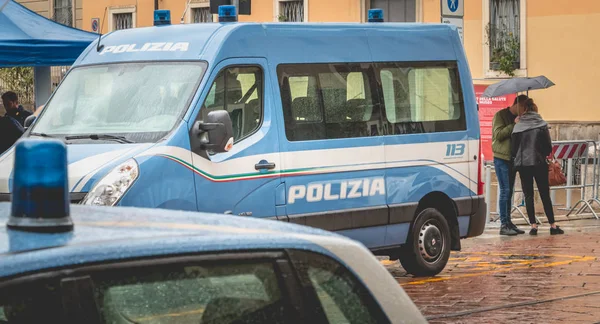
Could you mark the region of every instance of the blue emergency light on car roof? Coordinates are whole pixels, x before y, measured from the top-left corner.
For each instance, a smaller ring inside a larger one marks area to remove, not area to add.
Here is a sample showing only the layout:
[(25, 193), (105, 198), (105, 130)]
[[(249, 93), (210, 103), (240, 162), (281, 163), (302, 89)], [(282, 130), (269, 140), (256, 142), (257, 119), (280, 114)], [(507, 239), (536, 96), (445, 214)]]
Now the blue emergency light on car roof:
[(53, 139), (25, 139), (18, 142), (15, 148), (14, 175), (12, 194), (12, 208), (11, 215), (7, 224), (8, 228), (22, 231), (41, 232), (63, 232), (73, 230), (73, 224), (70, 217), (68, 185), (68, 169), (66, 145), (61, 141)]
[(236, 22), (237, 18), (236, 7), (232, 5), (222, 5), (224, 6), (219, 6), (218, 10), (219, 22)]
[(154, 13), (154, 26), (169, 25), (171, 24), (170, 10), (155, 10)]
[(368, 22), (384, 22), (383, 13), (383, 9), (370, 9), (368, 12)]

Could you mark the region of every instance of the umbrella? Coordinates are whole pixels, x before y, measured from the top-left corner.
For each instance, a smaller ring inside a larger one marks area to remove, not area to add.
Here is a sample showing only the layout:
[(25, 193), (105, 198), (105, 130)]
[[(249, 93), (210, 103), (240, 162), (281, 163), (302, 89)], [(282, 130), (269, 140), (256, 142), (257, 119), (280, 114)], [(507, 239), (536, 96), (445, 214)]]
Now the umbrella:
[(555, 85), (554, 83), (544, 76), (539, 76), (537, 77), (521, 77), (508, 79), (494, 84), (487, 87), (482, 96), (488, 98), (500, 96), (507, 94), (511, 94), (526, 91), (538, 89), (543, 89), (548, 88)]

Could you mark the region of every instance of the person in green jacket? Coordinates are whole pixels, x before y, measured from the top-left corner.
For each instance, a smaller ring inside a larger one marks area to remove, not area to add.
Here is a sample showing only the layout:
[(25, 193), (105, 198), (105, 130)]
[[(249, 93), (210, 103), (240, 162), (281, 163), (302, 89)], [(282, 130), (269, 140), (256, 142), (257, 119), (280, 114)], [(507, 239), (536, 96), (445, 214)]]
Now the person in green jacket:
[(516, 173), (512, 167), (511, 154), (511, 136), (515, 124), (519, 122), (518, 115), (520, 109), (525, 103), (528, 98), (526, 95), (519, 95), (515, 100), (512, 106), (508, 107), (497, 112), (493, 118), (492, 141), (492, 148), (494, 156), (494, 164), (500, 192), (499, 205), (499, 211), (501, 224), (500, 235), (512, 235), (523, 234), (525, 233), (512, 223), (510, 215), (512, 207), (512, 196)]

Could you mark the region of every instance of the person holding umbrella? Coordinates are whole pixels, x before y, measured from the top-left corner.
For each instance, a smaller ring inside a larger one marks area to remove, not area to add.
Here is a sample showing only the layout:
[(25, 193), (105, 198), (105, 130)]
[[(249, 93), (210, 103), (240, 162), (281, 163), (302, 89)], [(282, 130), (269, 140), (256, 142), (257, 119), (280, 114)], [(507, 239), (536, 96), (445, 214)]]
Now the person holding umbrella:
[(532, 99), (527, 99), (519, 115), (520, 121), (513, 129), (511, 143), (511, 153), (514, 167), (519, 173), (523, 190), (527, 212), (531, 226), (530, 235), (537, 235), (538, 230), (535, 216), (533, 179), (535, 179), (547, 218), (551, 226), (550, 231), (550, 235), (564, 234), (563, 230), (556, 226), (549, 187), (549, 174), (547, 158), (552, 152), (552, 143), (547, 123), (539, 116), (537, 106)]
[(512, 208), (512, 196), (516, 173), (513, 167), (512, 159), (511, 138), (515, 124), (519, 124), (520, 120), (518, 116), (520, 112), (524, 111), (524, 105), (528, 97), (528, 91), (538, 89), (545, 89), (556, 85), (544, 76), (531, 77), (513, 78), (501, 81), (487, 87), (482, 96), (489, 98), (509, 94), (513, 94), (521, 92), (527, 92), (527, 95), (519, 95), (511, 107), (498, 111), (494, 117), (493, 122), (492, 147), (494, 155), (494, 163), (500, 192), (499, 211), (501, 223), (500, 235), (515, 235), (525, 233), (513, 224), (510, 216)]
[(493, 118), (492, 127), (492, 148), (494, 156), (494, 165), (500, 193), (499, 204), (500, 209), (499, 211), (501, 224), (500, 235), (507, 235), (512, 236), (526, 233), (519, 229), (512, 221), (510, 216), (512, 207), (512, 196), (516, 173), (513, 169), (511, 155), (511, 137), (515, 124), (519, 122), (518, 115), (526, 101), (528, 97), (524, 95), (519, 95), (515, 100), (512, 106), (508, 107), (497, 112)]

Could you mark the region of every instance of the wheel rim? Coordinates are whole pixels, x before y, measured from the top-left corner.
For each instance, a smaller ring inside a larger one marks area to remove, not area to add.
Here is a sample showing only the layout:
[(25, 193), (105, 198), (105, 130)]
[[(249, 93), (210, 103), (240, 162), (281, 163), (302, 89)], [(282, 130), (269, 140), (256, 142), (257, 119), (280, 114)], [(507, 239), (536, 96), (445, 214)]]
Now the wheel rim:
[(430, 220), (424, 223), (420, 230), (419, 235), (419, 239), (418, 243), (420, 253), (424, 260), (429, 263), (433, 263), (437, 261), (441, 256), (444, 250), (445, 246), (445, 242), (442, 233), (439, 228), (438, 224)]

